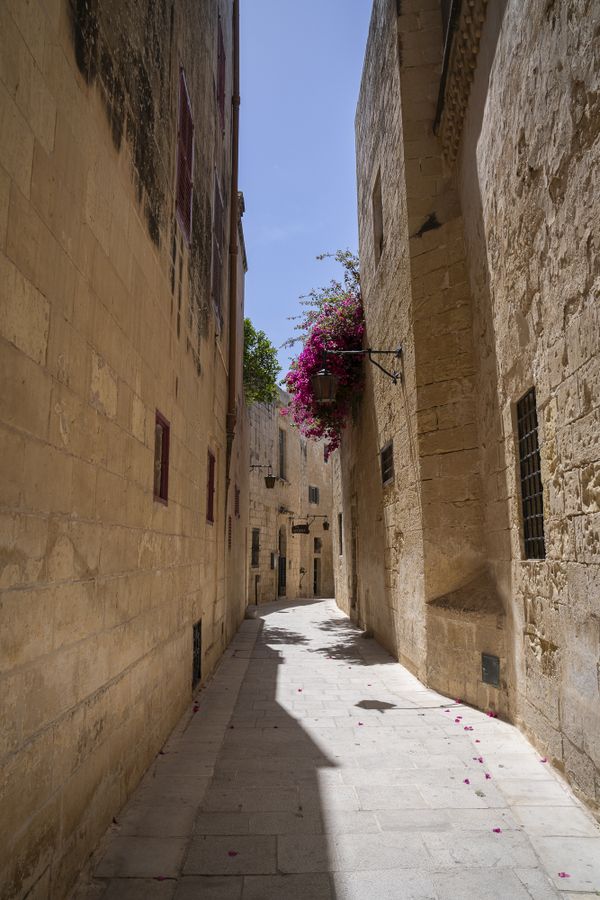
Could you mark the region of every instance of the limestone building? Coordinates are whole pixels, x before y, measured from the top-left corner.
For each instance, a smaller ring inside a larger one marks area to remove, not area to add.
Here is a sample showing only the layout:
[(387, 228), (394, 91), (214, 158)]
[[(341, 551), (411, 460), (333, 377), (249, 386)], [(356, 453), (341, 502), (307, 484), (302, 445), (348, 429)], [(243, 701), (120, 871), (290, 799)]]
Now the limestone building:
[(231, 550), (246, 541), (248, 468), (245, 420), (235, 415), (242, 403), (243, 253), (238, 252), (241, 209), (237, 183), (237, 0), (131, 0), (125, 4), (108, 0), (9, 0), (0, 4), (0, 430), (1, 595), (0, 600), (0, 897), (65, 898), (81, 867), (189, 703), (193, 689), (209, 675), (244, 615), (246, 566)]
[(519, 725), (597, 811), (600, 807), (600, 445), (599, 158), (600, 8), (596, 2), (515, 0), (444, 2), (437, 0), (374, 0), (356, 122), (361, 277), (369, 347), (403, 346), (403, 381), (397, 386), (371, 366), (355, 424), (348, 428), (334, 466), (335, 571), (338, 601), (425, 682), (446, 694), (496, 712)]
[[(249, 605), (284, 598), (333, 597), (332, 543), (332, 465), (324, 461), (323, 443), (305, 440), (289, 419), (280, 413), (289, 401), (288, 395), (280, 389), (278, 401), (272, 404), (256, 403), (249, 407), (250, 482), (249, 487), (249, 545), (247, 549), (247, 601)], [(265, 477), (270, 471), (274, 477), (274, 487), (266, 488)]]

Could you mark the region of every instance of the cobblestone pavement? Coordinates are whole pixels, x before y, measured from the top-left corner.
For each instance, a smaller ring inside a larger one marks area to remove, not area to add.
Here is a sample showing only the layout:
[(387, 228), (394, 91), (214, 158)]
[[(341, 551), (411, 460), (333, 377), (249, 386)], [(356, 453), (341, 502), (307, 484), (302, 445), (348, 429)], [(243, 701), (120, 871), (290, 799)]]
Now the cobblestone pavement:
[(188, 712), (106, 837), (92, 883), (78, 892), (78, 900), (245, 900), (427, 900), (540, 900), (597, 897), (600, 890), (600, 830), (555, 772), (513, 727), (426, 689), (374, 641), (363, 637), (330, 600), (261, 606), (259, 620), (245, 620), (210, 684), (197, 696), (197, 710)]

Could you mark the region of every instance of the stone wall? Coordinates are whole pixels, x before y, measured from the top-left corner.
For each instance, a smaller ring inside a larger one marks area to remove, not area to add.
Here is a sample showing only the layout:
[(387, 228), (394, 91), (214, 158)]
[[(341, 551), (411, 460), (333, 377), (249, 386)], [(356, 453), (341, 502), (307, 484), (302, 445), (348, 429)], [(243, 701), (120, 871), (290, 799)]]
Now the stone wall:
[[(224, 535), (233, 500), (225, 495), (225, 420), (227, 400), (227, 271), (223, 272), (223, 325), (218, 320), (210, 290), (214, 172), (220, 175), (227, 219), (231, 150), (230, 101), (221, 130), (215, 96), (217, 72), (217, 16), (220, 11), (226, 57), (226, 97), (232, 96), (232, 3), (151, 2), (8, 0), (0, 5), (0, 346), (1, 523), (0, 674), (1, 765), (0, 897), (64, 898), (83, 863), (140, 778), (189, 701), (192, 687), (192, 623), (202, 620), (202, 679), (209, 675), (244, 613), (244, 568), (233, 569)], [(184, 66), (196, 129), (192, 236), (188, 246), (174, 215), (179, 65)], [(156, 409), (171, 423), (168, 504), (153, 498)], [(217, 460), (215, 522), (206, 523), (207, 449)], [(243, 432), (233, 453), (231, 482), (248, 491)], [(246, 539), (244, 514), (232, 523), (236, 543)]]
[[(276, 481), (274, 488), (266, 488), (264, 479), (268, 469), (262, 468), (251, 469), (249, 493), (249, 541), (247, 553), (247, 604), (270, 602), (284, 596), (290, 599), (333, 596), (332, 543), (333, 526), (331, 518), (332, 502), (332, 465), (324, 461), (323, 443), (305, 440), (287, 417), (280, 414), (289, 400), (288, 395), (280, 390), (278, 401), (272, 404), (256, 403), (249, 407), (250, 464), (256, 466), (271, 465)], [(251, 546), (253, 529), (259, 531), (259, 549), (258, 558), (253, 565)], [(279, 451), (280, 431), (285, 435), (285, 470), (280, 472)], [(292, 525), (308, 523), (310, 534), (292, 534)], [(309, 485), (318, 489), (318, 504), (309, 500)], [(280, 572), (285, 557), (285, 588), (283, 590)], [(318, 571), (316, 593), (314, 589), (315, 559)], [(330, 524), (329, 530), (322, 527), (325, 520)], [(320, 540), (320, 550), (314, 543)]]
[[(598, 6), (587, 2), (463, 3), (445, 64), (440, 0), (375, 0), (356, 119), (361, 276), (369, 345), (404, 344), (402, 389), (369, 369), (364, 396), (335, 463), (334, 515), (343, 510), (345, 559), (336, 556), (336, 591), (340, 604), (383, 639), (397, 656), (438, 690), (505, 715), (522, 726), (593, 806), (598, 804), (599, 724), (598, 531), (598, 349), (599, 345), (598, 262), (593, 223), (598, 219), (598, 54), (591, 49), (600, 24)], [(545, 560), (524, 558), (515, 404), (531, 386), (536, 388), (544, 497)], [(382, 486), (377, 454), (394, 438), (394, 481)], [(482, 683), (482, 652), (499, 657), (500, 685)], [(382, 228), (376, 209), (378, 179), (381, 185)]]

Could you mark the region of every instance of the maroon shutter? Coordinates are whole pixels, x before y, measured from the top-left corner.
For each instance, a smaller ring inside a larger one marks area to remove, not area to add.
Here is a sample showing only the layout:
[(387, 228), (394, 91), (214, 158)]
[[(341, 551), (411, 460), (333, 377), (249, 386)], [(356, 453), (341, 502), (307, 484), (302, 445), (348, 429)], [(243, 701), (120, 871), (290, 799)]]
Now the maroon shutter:
[(177, 170), (176, 209), (181, 226), (188, 243), (191, 236), (192, 213), (193, 175), (193, 141), (194, 129), (190, 101), (183, 70), (181, 68), (179, 87), (179, 115), (177, 149)]
[(207, 492), (207, 522), (214, 523), (214, 502), (215, 480), (215, 456), (208, 450)]

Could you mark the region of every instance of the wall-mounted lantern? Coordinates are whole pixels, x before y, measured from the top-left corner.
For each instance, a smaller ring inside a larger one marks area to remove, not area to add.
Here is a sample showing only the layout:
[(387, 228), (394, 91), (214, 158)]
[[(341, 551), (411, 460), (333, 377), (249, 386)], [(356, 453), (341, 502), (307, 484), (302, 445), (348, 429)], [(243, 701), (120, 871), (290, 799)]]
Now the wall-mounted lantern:
[(394, 350), (379, 350), (371, 348), (355, 351), (325, 350), (325, 358), (323, 368), (311, 376), (311, 385), (316, 401), (320, 404), (330, 404), (335, 402), (340, 379), (328, 370), (327, 365), (327, 354), (344, 356), (348, 355), (361, 356), (366, 356), (376, 367), (390, 378), (394, 385), (403, 379), (400, 371), (389, 371), (373, 358), (376, 355), (391, 355), (400, 360), (402, 356), (402, 346)]
[(264, 465), (251, 465), (250, 468), (251, 470), (256, 469), (262, 469), (267, 468), (267, 475), (264, 476), (265, 486), (268, 489), (272, 489), (275, 487), (276, 477), (272, 473), (272, 464), (266, 464)]
[(324, 531), (328, 531), (330, 527), (330, 525), (328, 521), (326, 519), (323, 523), (323, 529)]

